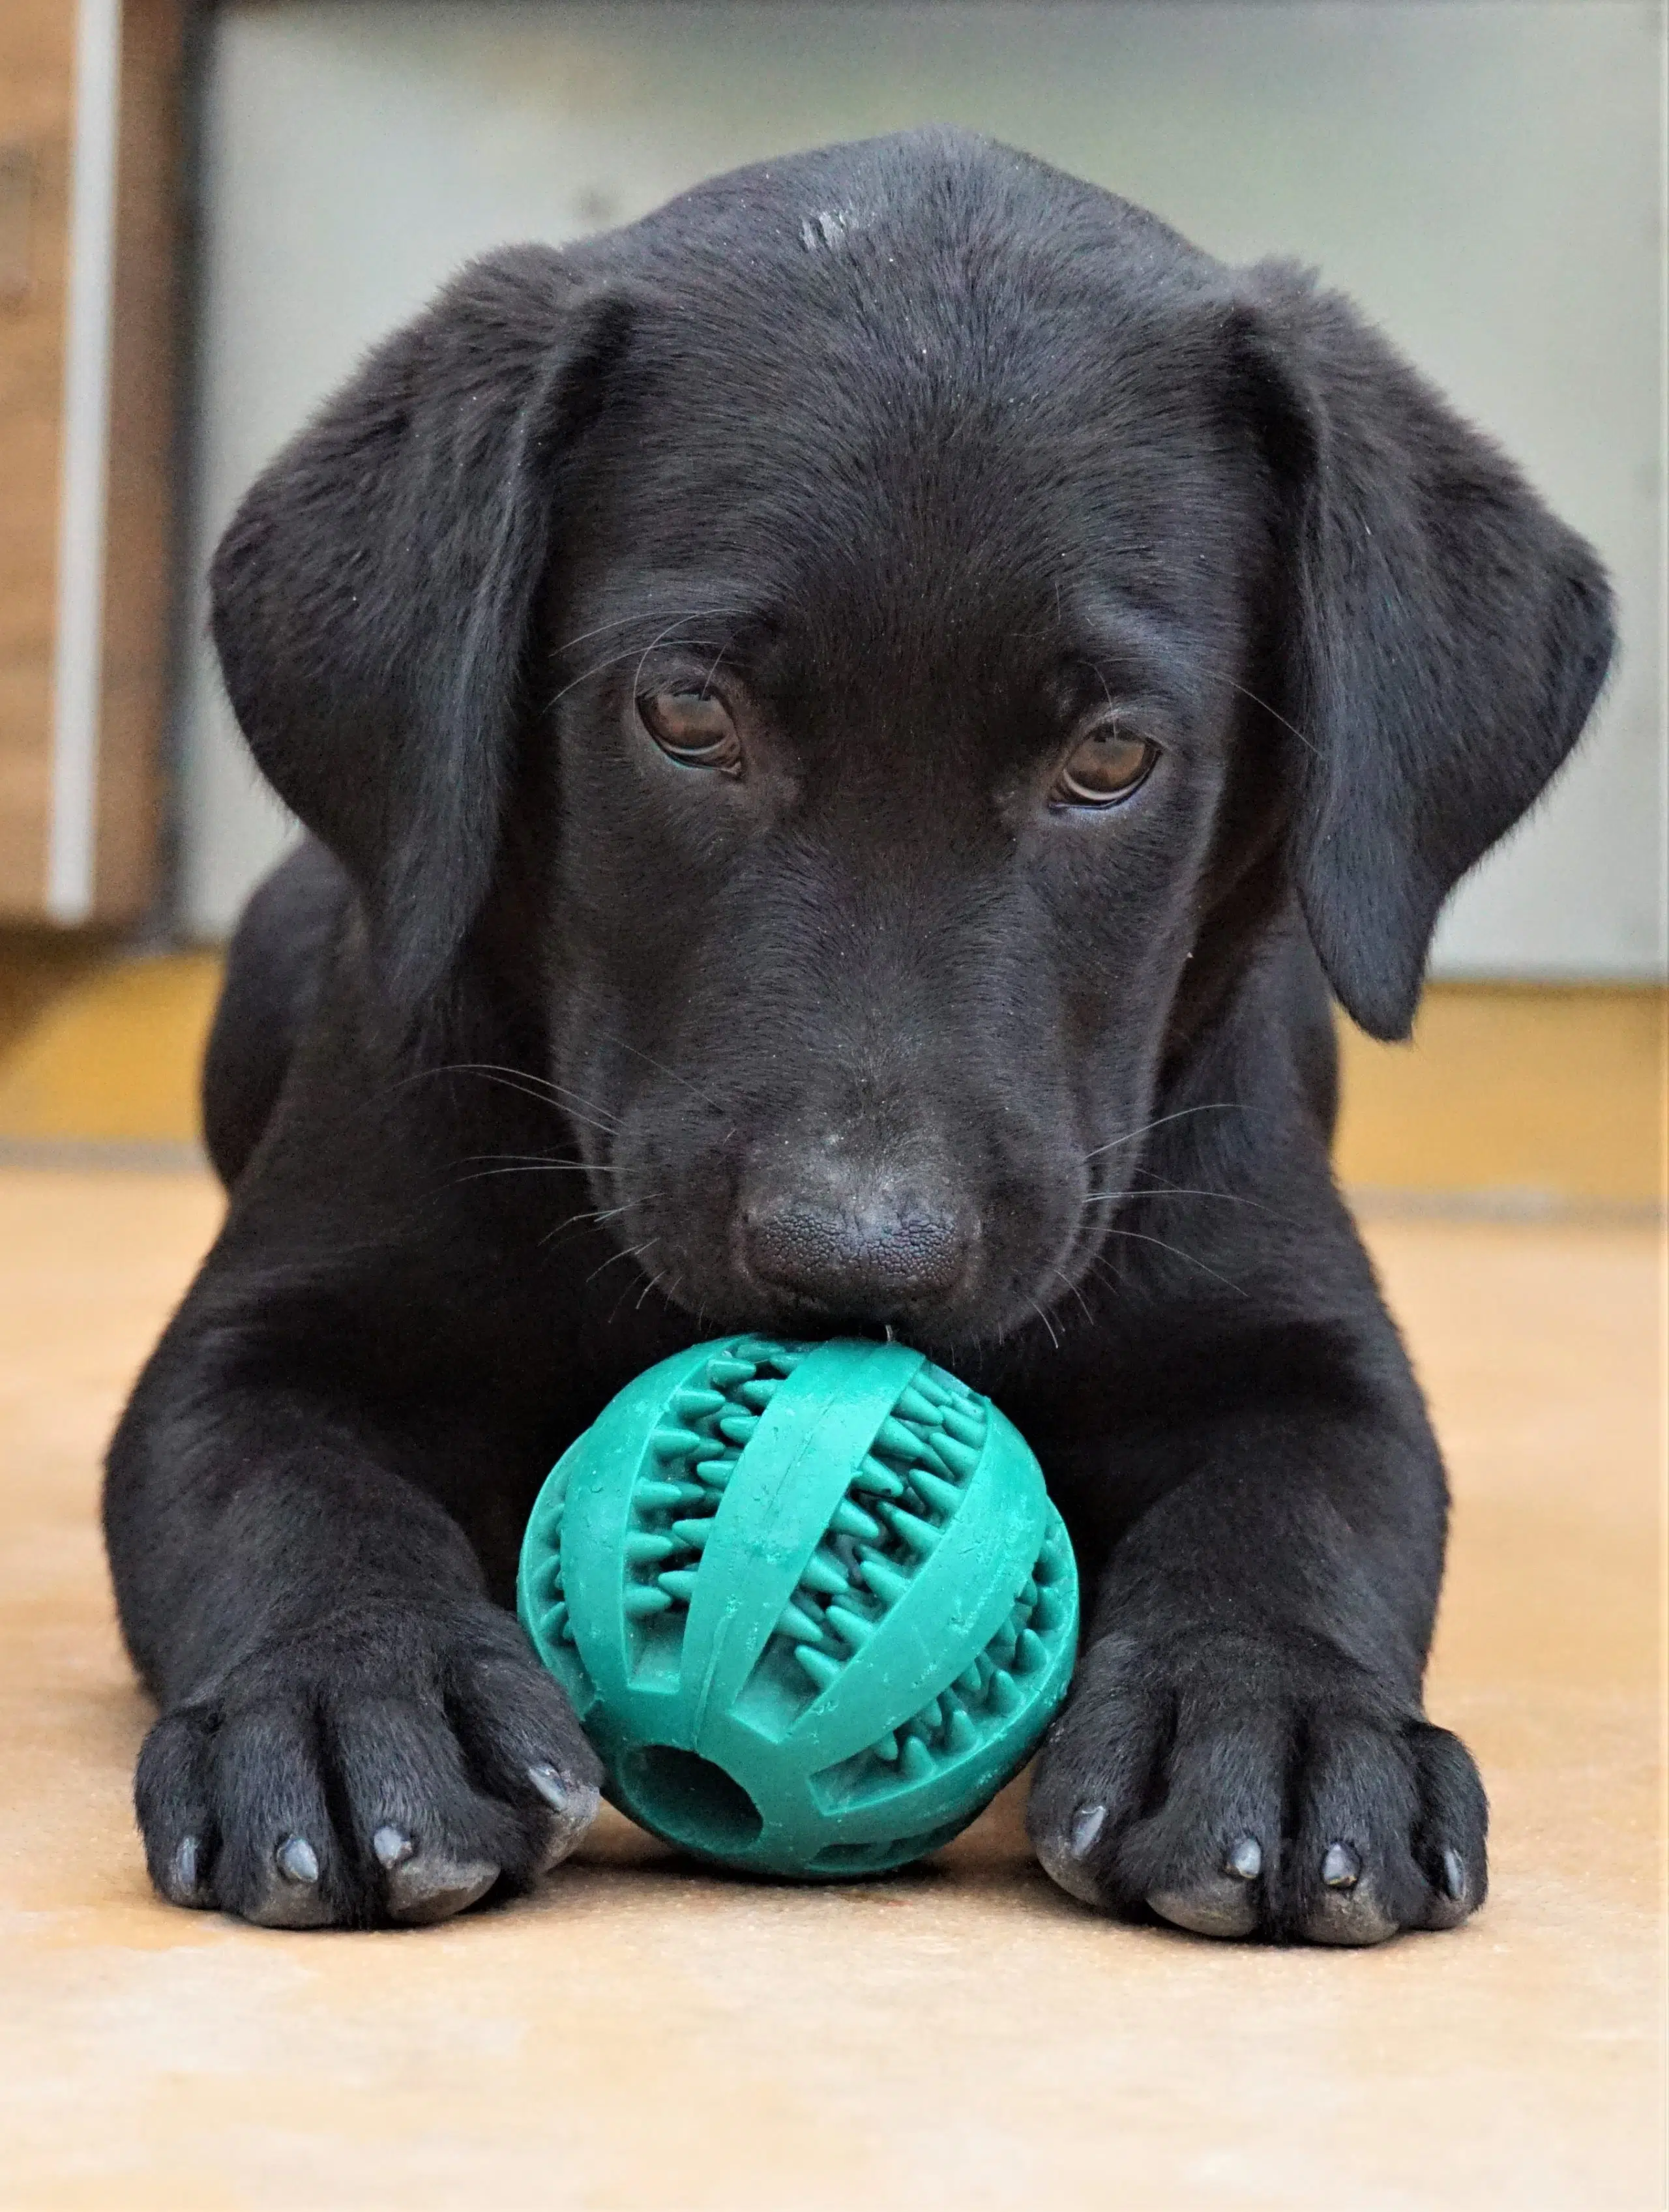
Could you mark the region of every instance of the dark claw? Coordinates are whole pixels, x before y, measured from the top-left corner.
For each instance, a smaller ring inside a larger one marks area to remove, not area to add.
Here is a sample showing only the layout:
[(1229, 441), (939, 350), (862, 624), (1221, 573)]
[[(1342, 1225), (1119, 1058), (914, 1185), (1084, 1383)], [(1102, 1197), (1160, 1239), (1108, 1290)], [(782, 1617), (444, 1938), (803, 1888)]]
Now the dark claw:
[(573, 1850), (595, 1818), (601, 1801), (597, 1787), (567, 1781), (549, 1764), (540, 1764), (527, 1769), (530, 1782), (555, 1815), (546, 1849), (535, 1871), (542, 1875), (549, 1872)]
[(1070, 1848), (1074, 1857), (1083, 1859), (1093, 1846), (1105, 1823), (1107, 1808), (1102, 1803), (1080, 1807), (1074, 1815), (1070, 1833)]
[(319, 1879), (319, 1869), (317, 1856), (306, 1838), (295, 1834), (286, 1839), (277, 1849), (275, 1857), (278, 1871), (287, 1881), (299, 1886), (316, 1884)]
[(1472, 1889), (1466, 1863), (1456, 1850), (1450, 1846), (1441, 1850), (1432, 1886), (1433, 1896), (1423, 1923), (1429, 1929), (1443, 1929), (1456, 1928), (1469, 1917), (1477, 1901)]
[(1095, 1877), (1083, 1861), (1102, 1832), (1107, 1818), (1107, 1808), (1101, 1803), (1080, 1805), (1073, 1814), (1064, 1842), (1055, 1836), (1040, 1837), (1035, 1848), (1041, 1865), (1058, 1887), (1081, 1903), (1096, 1908), (1102, 1902)]
[(179, 1844), (169, 1868), (165, 1887), (169, 1900), (179, 1905), (199, 1909), (206, 1908), (212, 1901), (201, 1878), (202, 1851), (198, 1837), (189, 1834)]
[(1320, 1872), (1322, 1882), (1330, 1889), (1344, 1890), (1353, 1888), (1359, 1880), (1362, 1873), (1362, 1862), (1357, 1853), (1349, 1845), (1341, 1842), (1337, 1842), (1329, 1846), (1322, 1860)]
[(559, 1815), (566, 1814), (569, 1806), (569, 1790), (557, 1770), (548, 1763), (528, 1767), (528, 1778), (537, 1791)]
[(258, 1926), (299, 1930), (330, 1925), (336, 1915), (319, 1883), (319, 1864), (314, 1848), (306, 1836), (290, 1835), (276, 1848), (260, 1893), (236, 1908)]
[(391, 1870), (403, 1863), (412, 1856), (415, 1847), (414, 1839), (393, 1824), (384, 1824), (374, 1832), (371, 1839), (373, 1851), (379, 1864), (386, 1870)]
[(1229, 1851), (1225, 1870), (1242, 1881), (1249, 1882), (1257, 1879), (1262, 1870), (1263, 1859), (1260, 1844), (1253, 1836), (1247, 1835), (1238, 1839)]

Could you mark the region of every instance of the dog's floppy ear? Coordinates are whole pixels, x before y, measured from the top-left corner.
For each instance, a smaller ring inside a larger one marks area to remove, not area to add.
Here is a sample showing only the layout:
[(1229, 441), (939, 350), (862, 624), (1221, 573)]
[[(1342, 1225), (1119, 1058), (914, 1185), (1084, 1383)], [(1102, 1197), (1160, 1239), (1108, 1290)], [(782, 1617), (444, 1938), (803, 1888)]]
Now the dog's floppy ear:
[(609, 368), (625, 341), (629, 307), (617, 295), (586, 291), (554, 251), (522, 246), (475, 263), (419, 319), (383, 344), (256, 482), (222, 540), (211, 572), (213, 631), (232, 704), (257, 763), (288, 805), (342, 860), (361, 890), (389, 1000), (401, 1017), (414, 1017), (446, 975), (489, 885), (516, 730), (528, 708), (526, 659), (539, 589), (549, 568), (561, 458), (601, 401)]
[(1528, 809), (1577, 740), (1606, 672), (1613, 644), (1609, 584), (1593, 550), (1547, 510), (1501, 453), (1462, 421), (1341, 298), (1318, 292), (1300, 271), (1268, 264), (1246, 272), (1233, 317), (1239, 371), (1259, 416), (1278, 502), (1275, 562), (1279, 635), (1271, 642), (1296, 764), (1293, 871), (1312, 938), (1338, 998), (1363, 1028), (1387, 1040), (1409, 1035), (1437, 912), (1460, 876)]

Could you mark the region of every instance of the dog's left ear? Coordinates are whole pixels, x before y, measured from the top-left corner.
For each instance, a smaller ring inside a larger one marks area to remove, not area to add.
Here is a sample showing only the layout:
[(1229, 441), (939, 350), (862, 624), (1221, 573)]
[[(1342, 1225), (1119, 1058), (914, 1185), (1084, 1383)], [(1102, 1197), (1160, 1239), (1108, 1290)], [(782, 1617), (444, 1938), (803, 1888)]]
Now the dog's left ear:
[(1274, 566), (1278, 630), (1269, 644), (1296, 764), (1292, 869), (1312, 938), (1338, 996), (1362, 1028), (1383, 1039), (1410, 1034), (1437, 913), (1457, 881), (1535, 800), (1580, 736), (1609, 665), (1614, 637), (1608, 580), (1593, 550), (1543, 506), (1502, 453), (1456, 415), (1347, 304), (1283, 264), (1247, 270), (1229, 315), (1238, 393), (1256, 419), (1277, 506)]

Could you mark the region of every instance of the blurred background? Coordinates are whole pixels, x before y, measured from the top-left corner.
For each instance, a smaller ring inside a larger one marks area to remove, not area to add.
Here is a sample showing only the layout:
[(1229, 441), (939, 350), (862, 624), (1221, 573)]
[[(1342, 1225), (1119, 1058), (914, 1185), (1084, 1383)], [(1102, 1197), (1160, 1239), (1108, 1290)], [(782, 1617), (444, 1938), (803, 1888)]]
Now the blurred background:
[(0, 48), (0, 1144), (15, 1156), (180, 1159), (196, 1145), (194, 1068), (224, 938), (246, 892), (293, 832), (245, 757), (204, 641), (201, 576), (212, 544), (252, 475), (379, 336), (476, 251), (519, 237), (561, 240), (631, 220), (702, 175), (795, 148), (942, 119), (986, 130), (1141, 202), (1223, 258), (1296, 255), (1352, 295), (1603, 550), (1620, 593), (1623, 657), (1582, 753), (1529, 822), (1464, 884), (1445, 917), (1416, 1045), (1391, 1050), (1348, 1037), (1343, 1171), (1363, 1194), (1478, 1210), (1650, 1209), (1662, 1195), (1665, 932), (1664, 9), (1649, 0), (3, 0)]

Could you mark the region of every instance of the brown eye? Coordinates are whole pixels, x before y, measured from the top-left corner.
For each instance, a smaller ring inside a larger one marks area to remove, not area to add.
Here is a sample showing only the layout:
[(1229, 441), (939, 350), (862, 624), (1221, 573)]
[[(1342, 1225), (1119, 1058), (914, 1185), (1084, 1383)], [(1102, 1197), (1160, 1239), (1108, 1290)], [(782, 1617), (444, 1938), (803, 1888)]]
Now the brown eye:
[(1108, 807), (1130, 796), (1144, 781), (1158, 757), (1158, 749), (1150, 742), (1127, 734), (1114, 722), (1106, 722), (1092, 727), (1080, 741), (1060, 773), (1051, 795), (1055, 805), (1095, 807)]
[(720, 699), (708, 691), (693, 690), (664, 690), (637, 698), (637, 711), (648, 733), (668, 757), (683, 765), (718, 769), (733, 775), (740, 770), (741, 743), (729, 712)]

